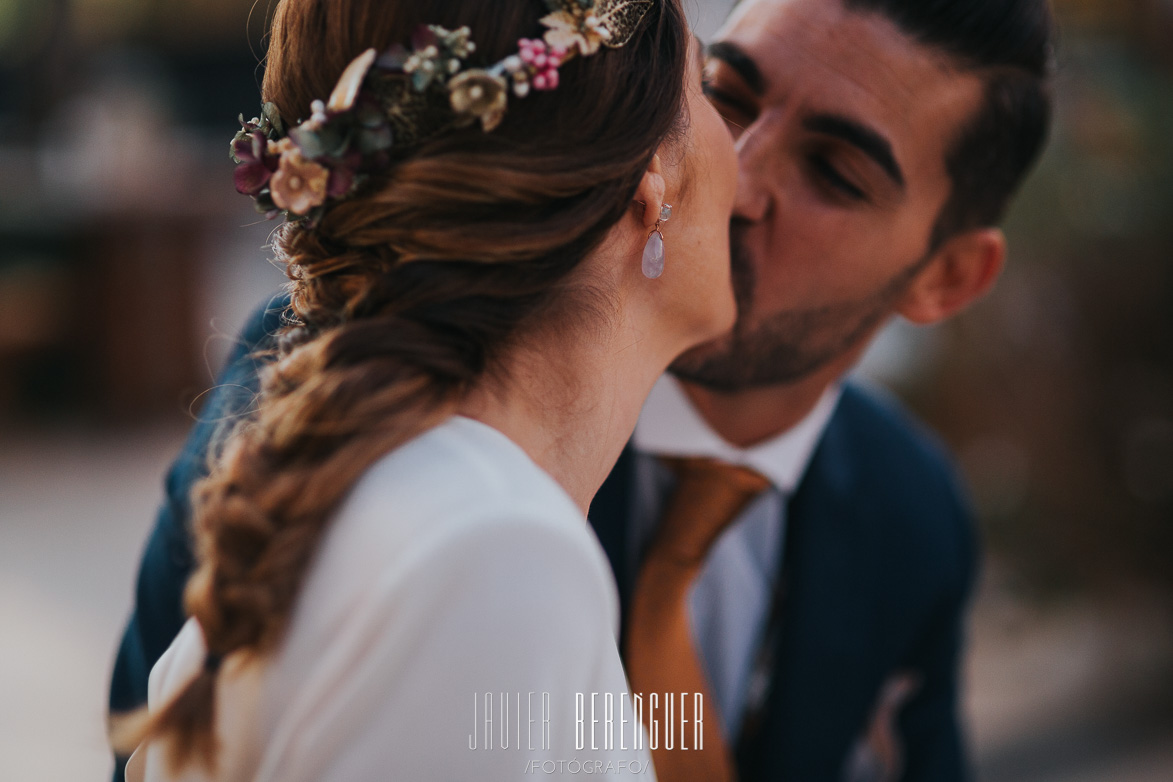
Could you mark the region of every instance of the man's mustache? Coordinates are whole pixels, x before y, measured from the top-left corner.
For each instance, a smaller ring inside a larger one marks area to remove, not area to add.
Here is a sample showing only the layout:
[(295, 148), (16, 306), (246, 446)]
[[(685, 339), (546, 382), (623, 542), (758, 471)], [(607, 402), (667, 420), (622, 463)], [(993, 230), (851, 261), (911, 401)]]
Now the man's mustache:
[(734, 329), (736, 333), (752, 309), (756, 287), (756, 271), (746, 247), (745, 234), (749, 226), (735, 217), (730, 226), (730, 256), (732, 285), (738, 312), (738, 319)]

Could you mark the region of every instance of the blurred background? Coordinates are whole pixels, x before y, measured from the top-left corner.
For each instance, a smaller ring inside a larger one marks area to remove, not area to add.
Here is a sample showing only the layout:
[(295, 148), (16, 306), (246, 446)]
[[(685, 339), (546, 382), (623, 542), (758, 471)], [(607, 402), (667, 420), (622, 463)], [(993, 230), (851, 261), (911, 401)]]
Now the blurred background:
[[(240, 111), (256, 113), (266, 3), (236, 0), (0, 0), (0, 650), (0, 763), (7, 779), (86, 781), (109, 777), (103, 715), (112, 654), (129, 607), (135, 566), (161, 494), (162, 476), (246, 313), (284, 280), (264, 249), (271, 229), (232, 188), (227, 149)], [(1056, 0), (1062, 26), (1057, 125), (1048, 153), (1014, 208), (1007, 227), (1012, 249), (1008, 272), (990, 299), (947, 327), (922, 331), (896, 324), (881, 338), (860, 371), (896, 391), (945, 437), (964, 467), (981, 514), (989, 554), (972, 627), (966, 705), (982, 782), (1155, 782), (1173, 777), (1173, 202), (1173, 0)], [(726, 0), (687, 0), (702, 37), (714, 32), (731, 3)]]

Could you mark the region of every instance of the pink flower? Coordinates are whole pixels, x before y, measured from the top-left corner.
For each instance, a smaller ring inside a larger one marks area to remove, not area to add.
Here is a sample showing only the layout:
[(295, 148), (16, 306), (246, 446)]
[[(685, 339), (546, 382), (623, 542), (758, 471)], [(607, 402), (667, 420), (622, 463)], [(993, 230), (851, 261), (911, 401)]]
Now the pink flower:
[(512, 74), (515, 82), (514, 90), (521, 98), (528, 94), (530, 87), (539, 91), (556, 89), (559, 83), (558, 69), (567, 53), (564, 49), (549, 46), (545, 41), (539, 40), (520, 39), (519, 44), (519, 55), (505, 61), (506, 71)]
[(297, 149), (289, 149), (281, 156), (279, 168), (272, 176), (270, 183), (271, 195), (276, 206), (293, 214), (303, 216), (324, 203), (330, 178), (330, 172), (322, 166), (312, 161), (305, 159)]

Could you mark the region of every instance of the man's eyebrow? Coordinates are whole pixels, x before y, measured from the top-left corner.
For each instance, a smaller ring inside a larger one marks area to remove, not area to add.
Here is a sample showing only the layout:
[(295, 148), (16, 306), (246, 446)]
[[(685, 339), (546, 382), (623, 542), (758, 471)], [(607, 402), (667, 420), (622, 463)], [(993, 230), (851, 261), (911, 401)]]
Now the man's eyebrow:
[(759, 96), (764, 94), (766, 85), (762, 72), (754, 60), (734, 43), (720, 41), (709, 45), (706, 52), (708, 57), (720, 60), (736, 71), (752, 92)]
[(832, 114), (819, 114), (804, 119), (802, 124), (805, 129), (812, 132), (835, 137), (855, 147), (874, 160), (902, 189), (906, 185), (903, 173), (893, 153), (890, 142), (876, 131), (850, 118)]

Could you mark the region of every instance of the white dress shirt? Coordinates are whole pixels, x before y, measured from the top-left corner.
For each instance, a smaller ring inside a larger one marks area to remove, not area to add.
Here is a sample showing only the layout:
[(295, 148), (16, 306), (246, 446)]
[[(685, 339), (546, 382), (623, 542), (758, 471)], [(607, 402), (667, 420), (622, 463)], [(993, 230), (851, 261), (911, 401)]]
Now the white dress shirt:
[[(456, 417), (385, 456), (363, 475), (341, 507), (323, 539), (296, 604), (286, 636), (275, 653), (251, 664), (229, 656), (218, 681), (216, 726), (221, 748), (218, 779), (263, 782), (371, 782), (375, 780), (515, 780), (544, 775), (559, 762), (612, 764), (613, 773), (638, 771), (642, 780), (654, 780), (648, 749), (633, 750), (632, 726), (605, 751), (605, 736), (576, 747), (576, 694), (585, 693), (589, 732), (591, 694), (613, 693), (618, 728), (619, 698), (629, 690), (617, 650), (618, 598), (606, 556), (582, 514), (559, 485), (502, 433), (471, 419)], [(202, 631), (193, 618), (151, 672), (149, 705), (156, 710), (200, 669), (206, 654)], [(176, 778), (169, 774), (157, 742), (134, 753), (127, 779), (205, 781), (210, 777), (193, 767)], [(550, 693), (549, 740), (542, 742), (541, 693)], [(485, 695), (491, 694), (492, 721), (486, 748)]]
[(639, 556), (629, 558), (635, 568), (652, 536), (675, 477), (655, 458), (659, 456), (707, 457), (750, 468), (769, 479), (772, 487), (754, 500), (716, 541), (688, 597), (693, 639), (702, 657), (729, 743), (733, 743), (740, 730), (755, 654), (765, 631), (782, 554), (787, 502), (798, 486), (838, 402), (841, 390), (837, 385), (827, 390), (808, 416), (786, 432), (750, 448), (739, 448), (721, 439), (695, 410), (677, 381), (666, 375), (656, 384), (643, 409), (632, 440), (637, 452), (633, 522), (628, 543)]

